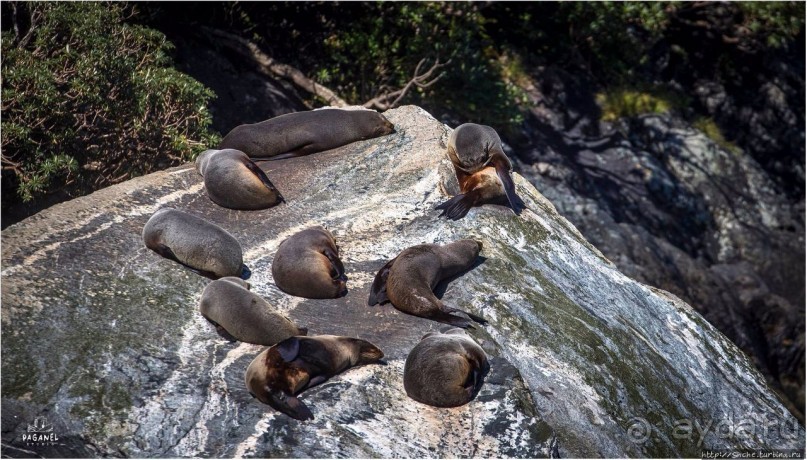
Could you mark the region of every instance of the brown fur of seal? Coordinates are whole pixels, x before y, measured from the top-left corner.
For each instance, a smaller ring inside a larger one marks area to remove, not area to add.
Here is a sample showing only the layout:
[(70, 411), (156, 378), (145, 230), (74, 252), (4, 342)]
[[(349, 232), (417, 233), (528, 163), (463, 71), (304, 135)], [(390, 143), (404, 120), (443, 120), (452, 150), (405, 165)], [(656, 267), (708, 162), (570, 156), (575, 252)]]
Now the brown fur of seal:
[(309, 111), (290, 113), (257, 123), (237, 126), (227, 134), (219, 145), (220, 149), (236, 149), (246, 153), (250, 158), (277, 159), (300, 156), (332, 149), (357, 141), (383, 136), (394, 132), (394, 125), (381, 114), (371, 110), (322, 109)]
[(343, 265), (339, 257), (339, 251), (332, 234), (321, 226), (316, 226), (301, 231), (289, 237), (281, 243), (272, 263), (272, 272), (275, 283), (279, 289), (291, 295), (313, 299), (339, 298), (347, 293), (346, 283), (347, 279)]
[(296, 397), (300, 392), (319, 384), (351, 367), (378, 362), (384, 355), (382, 351), (369, 342), (356, 338), (326, 335), (307, 337), (291, 337), (265, 350), (253, 359), (245, 373), (245, 384), (250, 393), (260, 401), (298, 420), (313, 419), (313, 415), (306, 405)]
[(227, 276), (235, 276), (247, 280), (250, 275), (249, 269), (244, 265), (241, 246), (232, 235), (220, 227), (204, 219), (166, 206), (156, 211), (144, 226), (142, 235), (146, 246), (160, 255), (176, 262), (196, 273), (212, 279), (216, 279)]
[(447, 154), (453, 165), (460, 187), (460, 194), (435, 207), (442, 210), (440, 217), (445, 216), (450, 219), (457, 220), (465, 216), (471, 208), (479, 204), (501, 201), (501, 197), (506, 197), (513, 211), (518, 214), (525, 205), (516, 192), (511, 174), (512, 164), (504, 152), (500, 138), (494, 129), (485, 125), (467, 123), (459, 126), (453, 131), (448, 141)]
[(478, 323), (485, 323), (484, 318), (448, 306), (435, 296), (433, 290), (440, 281), (455, 276), (472, 266), (481, 249), (481, 243), (466, 238), (445, 245), (427, 244), (410, 247), (401, 252), (397, 257), (386, 264), (377, 274), (372, 285), (368, 302), (369, 306), (391, 302), (396, 309), (406, 313), (463, 328), (471, 327), (471, 320), (450, 314), (463, 313)]
[(199, 308), (201, 314), (215, 327), (217, 332), (224, 338), (230, 341), (238, 341), (269, 346), (293, 336), (306, 335), (308, 330), (296, 326), (291, 320), (275, 311), (273, 307), (264, 299), (251, 291), (249, 283), (236, 277), (225, 277), (209, 283), (205, 288), (200, 299)]
[(454, 407), (463, 405), (471, 401), (483, 384), (484, 377), (490, 368), (486, 354), (480, 346), (461, 329), (451, 328), (444, 331), (426, 334), (408, 355), (404, 368), (404, 388), (409, 397), (419, 402), (438, 407)]
[(196, 170), (203, 176), (206, 191), (211, 201), (225, 208), (243, 210), (267, 209), (283, 201), (283, 197), (260, 168), (243, 152), (232, 149), (223, 150), (206, 150), (199, 155), (196, 160)]

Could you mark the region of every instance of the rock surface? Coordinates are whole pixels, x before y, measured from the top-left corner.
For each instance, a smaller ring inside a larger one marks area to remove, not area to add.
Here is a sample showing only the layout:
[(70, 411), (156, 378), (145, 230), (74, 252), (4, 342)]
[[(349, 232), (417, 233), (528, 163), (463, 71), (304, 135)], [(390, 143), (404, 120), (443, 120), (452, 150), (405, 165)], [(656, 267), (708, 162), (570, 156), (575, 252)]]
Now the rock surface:
[[(790, 410), (803, 421), (805, 367), (805, 236), (803, 195), (793, 201), (776, 184), (782, 181), (756, 160), (761, 151), (737, 152), (727, 151), (675, 115), (645, 115), (612, 124), (601, 122), (589, 83), (557, 69), (547, 69), (535, 78), (542, 83), (531, 89), (536, 106), (524, 127), (525, 138), (508, 153), (519, 160), (516, 169), (555, 205), (584, 235), (628, 276), (680, 296), (747, 353), (775, 389), (787, 396)], [(787, 129), (803, 130), (803, 121)], [(803, 140), (790, 146), (803, 149)]]
[[(516, 175), (517, 190), (530, 208), (517, 217), (508, 208), (490, 205), (474, 209), (460, 222), (438, 220), (435, 208), (456, 185), (443, 152), (449, 129), (415, 106), (386, 112), (398, 133), (307, 157), (261, 164), (289, 204), (262, 211), (242, 212), (219, 208), (205, 196), (201, 179), (190, 165), (136, 179), (48, 209), (2, 232), (2, 433), (3, 455), (181, 457), (384, 457), (699, 456), (702, 448), (804, 449), (804, 432), (742, 352), (687, 305), (671, 294), (639, 284), (618, 271), (524, 179)], [(354, 368), (303, 394), (316, 419), (302, 424), (252, 400), (243, 386), (243, 370), (261, 347), (222, 341), (196, 310), (206, 280), (145, 249), (139, 233), (148, 218), (160, 206), (171, 206), (202, 216), (228, 230), (242, 243), (254, 290), (313, 334), (324, 333), (357, 336), (382, 347), (390, 363)], [(375, 272), (403, 248), (426, 242), (443, 243), (468, 236), (484, 244), (481, 263), (443, 288), (445, 302), (486, 317), (490, 323), (471, 332), (491, 357), (491, 369), (480, 394), (468, 406), (437, 410), (408, 399), (403, 391), (402, 370), (407, 353), (424, 334), (443, 325), (402, 314), (390, 306), (366, 307), (366, 297)], [(347, 298), (326, 301), (291, 298), (273, 286), (270, 266), (279, 242), (296, 231), (320, 223), (335, 234), (349, 278)], [(26, 443), (22, 437), (37, 417), (44, 417), (59, 439), (52, 443)]]

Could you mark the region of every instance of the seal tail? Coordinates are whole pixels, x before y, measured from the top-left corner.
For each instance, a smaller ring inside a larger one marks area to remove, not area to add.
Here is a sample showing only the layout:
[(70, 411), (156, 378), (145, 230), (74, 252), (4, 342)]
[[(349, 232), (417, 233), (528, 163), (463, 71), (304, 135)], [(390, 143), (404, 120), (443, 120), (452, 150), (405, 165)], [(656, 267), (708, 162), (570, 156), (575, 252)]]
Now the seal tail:
[(439, 205), (434, 209), (440, 209), (444, 211), (438, 217), (446, 216), (449, 219), (454, 220), (458, 220), (464, 217), (477, 202), (479, 198), (479, 194), (475, 189), (467, 193), (458, 195)]

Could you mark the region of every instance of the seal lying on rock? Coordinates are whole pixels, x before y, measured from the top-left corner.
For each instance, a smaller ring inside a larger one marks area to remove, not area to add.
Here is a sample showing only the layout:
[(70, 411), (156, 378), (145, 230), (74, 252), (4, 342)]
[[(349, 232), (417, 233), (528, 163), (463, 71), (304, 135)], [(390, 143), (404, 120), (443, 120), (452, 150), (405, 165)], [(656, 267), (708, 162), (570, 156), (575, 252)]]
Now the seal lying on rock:
[(484, 203), (493, 202), (505, 196), (514, 212), (518, 214), (525, 205), (515, 191), (515, 186), (511, 176), (512, 164), (504, 152), (500, 138), (494, 129), (488, 126), (469, 123), (458, 126), (452, 133), (448, 142), (447, 153), (454, 167), (461, 193), (435, 208), (443, 210), (440, 217), (445, 216), (455, 221), (465, 216), (471, 207)]
[(306, 335), (308, 331), (304, 328), (299, 328), (286, 317), (274, 311), (271, 305), (262, 298), (249, 290), (250, 285), (245, 281), (235, 277), (225, 277), (209, 283), (203, 291), (199, 305), (200, 312), (207, 320), (215, 326), (217, 332), (224, 338), (230, 341), (238, 341), (269, 346), (293, 336)]
[(313, 415), (306, 405), (295, 396), (301, 392), (325, 381), (329, 378), (351, 367), (378, 362), (384, 355), (382, 351), (369, 342), (356, 338), (328, 335), (307, 337), (291, 337), (265, 350), (253, 359), (245, 373), (245, 384), (251, 395), (266, 404), (298, 420), (313, 419)]
[(377, 274), (373, 282), (368, 302), (369, 306), (391, 302), (395, 308), (403, 312), (459, 327), (466, 328), (471, 326), (471, 322), (467, 319), (450, 314), (456, 312), (462, 313), (481, 324), (487, 322), (482, 318), (458, 309), (447, 306), (434, 295), (433, 290), (440, 281), (461, 273), (472, 266), (481, 249), (481, 243), (466, 238), (445, 245), (425, 244), (411, 247), (404, 250), (395, 258), (386, 264)]
[(206, 220), (169, 207), (165, 207), (155, 212), (145, 225), (142, 234), (146, 247), (169, 259), (179, 263), (197, 274), (213, 279), (228, 276), (236, 276), (247, 280), (251, 273), (243, 263), (242, 249), (237, 240), (225, 230)]
[(490, 370), (486, 354), (480, 346), (461, 329), (451, 328), (440, 332), (433, 332), (425, 335), (409, 354), (406, 360), (404, 370), (404, 387), (408, 396), (419, 402), (438, 407), (455, 407), (468, 403), (482, 386), (484, 375)]
[(289, 237), (281, 243), (272, 263), (272, 272), (275, 283), (279, 289), (291, 295), (313, 299), (337, 298), (347, 294), (345, 269), (339, 257), (338, 249), (332, 234), (322, 226), (316, 226), (301, 231)]
[(219, 149), (236, 149), (246, 153), (251, 158), (279, 159), (306, 155), (339, 147), (357, 141), (383, 136), (394, 132), (394, 126), (383, 115), (371, 110), (321, 109), (317, 110), (291, 113), (279, 116), (262, 122), (237, 126), (228, 133), (220, 144)]
[(232, 149), (206, 150), (199, 155), (196, 160), (196, 169), (203, 177), (207, 194), (213, 202), (225, 208), (246, 210), (263, 209), (273, 206), (283, 201), (283, 198), (262, 170), (243, 152)]

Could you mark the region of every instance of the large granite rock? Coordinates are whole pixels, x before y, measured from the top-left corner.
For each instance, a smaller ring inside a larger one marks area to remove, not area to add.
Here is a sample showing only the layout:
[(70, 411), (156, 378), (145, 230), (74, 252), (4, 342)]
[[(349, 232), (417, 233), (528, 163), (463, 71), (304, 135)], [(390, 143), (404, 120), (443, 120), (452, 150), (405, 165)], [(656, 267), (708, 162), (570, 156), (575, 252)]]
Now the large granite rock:
[[(206, 198), (201, 179), (190, 165), (142, 177), (53, 207), (2, 232), (2, 433), (3, 455), (181, 457), (377, 457), (699, 456), (702, 449), (804, 449), (804, 428), (791, 416), (742, 352), (691, 308), (671, 294), (642, 285), (622, 274), (527, 182), (516, 175), (517, 188), (529, 208), (517, 217), (508, 208), (490, 205), (474, 209), (460, 222), (438, 220), (434, 208), (456, 184), (443, 153), (449, 130), (419, 108), (410, 106), (387, 112), (398, 133), (303, 158), (263, 163), (265, 171), (289, 202), (269, 210), (245, 212), (222, 209)], [(370, 340), (385, 350), (389, 363), (352, 369), (302, 395), (316, 417), (311, 423), (299, 423), (251, 399), (243, 385), (243, 370), (261, 346), (224, 342), (196, 311), (196, 304), (207, 281), (144, 248), (141, 229), (154, 210), (167, 205), (203, 216), (229, 230), (242, 243), (254, 290), (313, 334), (350, 335)], [(367, 291), (378, 268), (404, 248), (426, 242), (442, 243), (467, 237), (483, 241), (482, 259), (475, 268), (441, 288), (446, 302), (486, 317), (490, 323), (471, 332), (491, 357), (492, 369), (479, 396), (469, 405), (452, 409), (433, 409), (406, 398), (402, 383), (403, 361), (422, 335), (443, 325), (400, 313), (390, 306), (366, 307)], [(272, 283), (270, 264), (280, 242), (294, 232), (319, 223), (335, 233), (349, 277), (349, 296), (336, 300), (306, 300), (282, 294)], [(50, 428), (58, 441), (25, 442), (30, 424), (36, 432)]]

